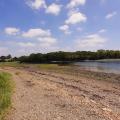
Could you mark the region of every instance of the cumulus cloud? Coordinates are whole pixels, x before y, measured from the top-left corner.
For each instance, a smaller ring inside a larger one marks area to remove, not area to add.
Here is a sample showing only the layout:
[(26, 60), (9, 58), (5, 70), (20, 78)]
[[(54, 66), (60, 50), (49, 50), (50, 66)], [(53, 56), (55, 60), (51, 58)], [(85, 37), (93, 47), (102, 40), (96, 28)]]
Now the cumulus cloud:
[(86, 36), (81, 39), (79, 39), (76, 41), (76, 45), (80, 48), (87, 48), (100, 47), (104, 45), (107, 40), (107, 39), (103, 37), (98, 34), (93, 34)]
[(30, 29), (26, 32), (25, 32), (21, 35), (26, 38), (36, 39), (38, 41), (34, 41), (35, 44), (29, 42), (27, 43), (19, 43), (20, 46), (27, 47), (27, 46), (30, 47), (34, 47), (35, 45), (38, 46), (39, 45), (41, 47), (49, 47), (55, 45), (57, 43), (57, 39), (53, 37), (52, 36), (52, 32), (51, 34), (50, 30), (46, 30), (39, 28), (35, 28), (37, 29)]
[(108, 14), (107, 14), (105, 18), (107, 19), (111, 19), (112, 18), (116, 15), (117, 15), (117, 12), (115, 11), (113, 12), (112, 12)]
[(28, 6), (29, 6), (33, 9), (38, 10), (42, 8), (46, 8), (47, 6), (45, 0), (27, 0), (27, 2)]
[(61, 9), (61, 5), (60, 5), (53, 3), (51, 5), (46, 8), (46, 13), (49, 13), (54, 15), (58, 15), (60, 13)]
[(22, 36), (27, 38), (31, 38), (38, 37), (50, 36), (51, 34), (50, 30), (46, 30), (39, 28), (35, 28), (37, 29), (30, 29), (26, 32), (23, 33)]
[(50, 5), (49, 6), (47, 5), (45, 0), (27, 0), (27, 5), (33, 9), (36, 10), (41, 10), (39, 9), (44, 8), (46, 13), (56, 15), (56, 16), (60, 13), (62, 5), (61, 5), (54, 3), (53, 3)]
[(70, 3), (68, 3), (67, 8), (71, 8), (78, 7), (80, 5), (85, 5), (86, 1), (87, 0), (70, 0)]
[(5, 28), (4, 32), (9, 35), (16, 35), (21, 31), (17, 28), (12, 27), (9, 27)]
[(52, 37), (44, 37), (42, 38), (38, 38), (39, 43), (40, 41), (40, 46), (45, 47), (49, 47), (55, 45), (57, 43), (57, 39), (56, 39)]
[(71, 33), (69, 29), (69, 26), (67, 25), (63, 25), (58, 28), (66, 34), (70, 34)]
[(82, 14), (84, 13), (78, 12), (73, 12), (73, 13), (69, 15), (69, 18), (64, 22), (67, 24), (75, 24), (85, 22), (87, 21), (87, 19), (86, 15)]

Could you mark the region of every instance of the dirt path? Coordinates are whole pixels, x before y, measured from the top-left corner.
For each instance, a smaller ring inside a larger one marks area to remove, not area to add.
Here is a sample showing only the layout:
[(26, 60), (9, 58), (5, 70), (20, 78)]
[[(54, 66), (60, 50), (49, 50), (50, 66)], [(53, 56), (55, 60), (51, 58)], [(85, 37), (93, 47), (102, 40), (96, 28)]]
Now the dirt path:
[(6, 68), (8, 69), (4, 69), (4, 71), (10, 72), (13, 76), (16, 86), (15, 92), (13, 96), (13, 107), (10, 113), (6, 119), (7, 120), (120, 120), (120, 89), (119, 85), (115, 84), (107, 83), (102, 81), (102, 82), (94, 80), (89, 80), (86, 78), (78, 78), (78, 77), (59, 74), (53, 73), (43, 72), (35, 70), (24, 69)]

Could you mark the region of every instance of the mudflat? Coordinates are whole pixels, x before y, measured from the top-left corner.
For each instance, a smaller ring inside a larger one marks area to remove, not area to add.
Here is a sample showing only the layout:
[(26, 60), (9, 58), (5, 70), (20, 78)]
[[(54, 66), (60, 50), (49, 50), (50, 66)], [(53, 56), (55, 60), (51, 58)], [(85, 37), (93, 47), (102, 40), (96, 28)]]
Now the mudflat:
[(91, 78), (83, 76), (76, 76), (76, 73), (75, 75), (65, 74), (49, 71), (34, 69), (24, 68), (20, 68), (6, 67), (4, 68), (0, 68), (1, 71), (5, 71), (11, 73), (13, 76), (13, 80), (15, 81), (16, 87), (12, 98), (13, 102), (12, 104), (12, 108), (8, 115), (7, 114), (6, 120), (120, 120), (120, 84), (118, 83), (114, 83), (102, 80), (98, 80)]

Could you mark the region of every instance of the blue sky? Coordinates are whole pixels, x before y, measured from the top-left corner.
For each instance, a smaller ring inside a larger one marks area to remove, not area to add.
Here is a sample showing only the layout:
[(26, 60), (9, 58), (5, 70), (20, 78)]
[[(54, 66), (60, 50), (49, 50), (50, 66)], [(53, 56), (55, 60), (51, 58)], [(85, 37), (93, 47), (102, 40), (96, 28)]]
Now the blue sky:
[(120, 50), (120, 22), (120, 0), (0, 0), (0, 55), (4, 55), (11, 54), (14, 56), (26, 55), (34, 52), (35, 53), (39, 52), (44, 53), (53, 51), (57, 51), (61, 50), (66, 51), (91, 50), (106, 49), (113, 49)]

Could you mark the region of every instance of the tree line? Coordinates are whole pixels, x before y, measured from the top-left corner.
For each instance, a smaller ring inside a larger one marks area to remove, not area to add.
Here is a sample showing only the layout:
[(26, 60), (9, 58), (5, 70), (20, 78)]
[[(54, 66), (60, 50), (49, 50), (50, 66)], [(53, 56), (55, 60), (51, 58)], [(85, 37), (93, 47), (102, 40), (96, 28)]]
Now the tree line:
[(28, 56), (15, 57), (11, 58), (13, 57), (11, 55), (5, 56), (1, 56), (0, 58), (0, 62), (11, 61), (18, 61), (22, 63), (43, 63), (58, 62), (69, 62), (89, 60), (93, 60), (106, 59), (120, 59), (120, 51), (118, 50), (119, 51), (111, 50), (99, 50), (95, 52), (89, 51), (83, 51), (69, 52), (65, 52), (61, 51), (55, 52), (45, 53), (47, 54), (37, 53), (35, 54), (33, 53)]
[(12, 60), (12, 56), (10, 55), (6, 55), (8, 56), (0, 56), (0, 62), (5, 62), (10, 60), (11, 58)]
[(65, 52), (61, 51), (57, 52), (52, 52), (44, 54), (40, 53), (35, 54), (31, 54), (28, 56), (22, 56), (19, 58), (17, 59), (21, 62), (32, 63), (42, 63), (57, 62), (66, 62), (77, 61), (92, 60), (107, 59), (120, 59), (120, 51), (108, 50), (99, 50), (95, 52), (87, 51), (83, 51), (69, 52)]

